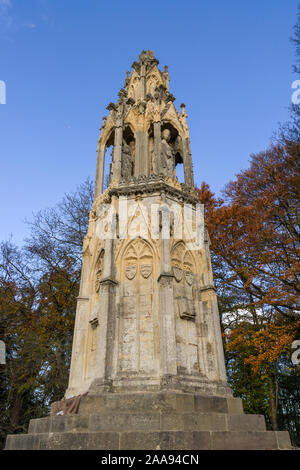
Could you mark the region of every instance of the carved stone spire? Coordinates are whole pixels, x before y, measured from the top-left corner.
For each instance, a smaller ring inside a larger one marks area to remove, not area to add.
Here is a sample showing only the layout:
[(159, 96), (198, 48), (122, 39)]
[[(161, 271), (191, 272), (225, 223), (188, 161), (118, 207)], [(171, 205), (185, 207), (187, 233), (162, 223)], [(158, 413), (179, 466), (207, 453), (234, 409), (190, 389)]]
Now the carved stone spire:
[[(131, 74), (127, 72), (124, 88), (119, 91), (117, 103), (109, 103), (107, 109), (111, 112), (101, 131), (100, 143), (103, 148), (113, 144), (113, 159), (109, 180), (115, 184), (129, 182), (132, 177), (148, 177), (152, 175), (163, 175), (176, 182), (176, 165), (183, 163), (185, 179), (185, 186), (193, 189), (193, 172), (191, 160), (188, 126), (186, 120), (187, 116), (183, 105), (180, 115), (173, 103), (175, 98), (169, 90), (169, 73), (167, 65), (162, 72), (158, 67), (159, 62), (155, 57), (153, 51), (143, 49), (138, 60), (132, 64), (133, 70)], [(101, 162), (100, 168), (104, 167)], [(99, 179), (103, 180), (101, 174)], [(180, 140), (181, 145), (177, 146)], [(164, 136), (168, 135), (167, 140)]]

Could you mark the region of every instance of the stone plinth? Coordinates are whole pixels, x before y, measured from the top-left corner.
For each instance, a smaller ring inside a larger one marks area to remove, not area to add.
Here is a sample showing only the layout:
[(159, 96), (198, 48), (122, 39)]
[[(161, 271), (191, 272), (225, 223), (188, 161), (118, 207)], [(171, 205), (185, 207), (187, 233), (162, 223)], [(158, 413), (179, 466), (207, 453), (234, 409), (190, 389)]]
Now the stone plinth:
[(169, 392), (159, 393), (133, 393), (89, 395), (82, 398), (78, 414), (66, 416), (57, 416), (31, 420), (28, 435), (11, 435), (7, 437), (6, 450), (17, 450), (26, 449), (39, 450), (43, 449), (54, 450), (181, 450), (256, 449), (270, 450), (291, 448), (288, 432), (280, 432), (266, 431), (264, 417), (259, 415), (247, 415), (243, 413), (242, 401), (238, 398)]

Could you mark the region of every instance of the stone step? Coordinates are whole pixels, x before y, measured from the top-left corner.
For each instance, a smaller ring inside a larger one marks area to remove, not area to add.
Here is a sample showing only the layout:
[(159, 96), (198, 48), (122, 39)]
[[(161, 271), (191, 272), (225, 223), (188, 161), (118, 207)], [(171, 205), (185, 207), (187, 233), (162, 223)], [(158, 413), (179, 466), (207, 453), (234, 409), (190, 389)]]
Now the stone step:
[(8, 435), (6, 443), (6, 450), (220, 450), (224, 449), (235, 450), (264, 450), (291, 449), (288, 432), (282, 431), (200, 431), (133, 431), (131, 432), (78, 432), (50, 433), (19, 435)]
[(257, 415), (214, 413), (180, 413), (176, 412), (170, 413), (162, 412), (150, 413), (123, 413), (83, 415), (56, 416), (31, 420), (29, 426), (29, 433), (34, 434), (51, 432), (78, 432), (87, 430), (90, 431), (139, 431), (166, 431), (171, 430), (178, 431), (182, 430), (199, 431), (203, 430), (212, 431), (246, 431), (248, 430), (265, 431), (265, 421), (263, 416)]
[(79, 414), (90, 414), (95, 413), (97, 414), (119, 412), (117, 413), (139, 412), (146, 413), (150, 410), (154, 412), (159, 411), (171, 412), (175, 411), (180, 412), (243, 413), (242, 401), (240, 398), (202, 395), (182, 393), (170, 392), (153, 393), (148, 392), (146, 393), (110, 393), (98, 395), (87, 395), (82, 397), (79, 408)]

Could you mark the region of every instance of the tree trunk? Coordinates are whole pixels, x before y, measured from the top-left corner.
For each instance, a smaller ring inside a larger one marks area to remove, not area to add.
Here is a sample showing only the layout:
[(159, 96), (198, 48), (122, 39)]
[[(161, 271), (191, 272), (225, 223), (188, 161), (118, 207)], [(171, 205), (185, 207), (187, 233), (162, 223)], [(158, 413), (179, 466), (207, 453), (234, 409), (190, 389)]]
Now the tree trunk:
[(278, 383), (276, 377), (272, 377), (272, 382), (270, 388), (270, 402), (269, 411), (273, 431), (277, 431), (278, 429), (277, 411), (278, 405)]

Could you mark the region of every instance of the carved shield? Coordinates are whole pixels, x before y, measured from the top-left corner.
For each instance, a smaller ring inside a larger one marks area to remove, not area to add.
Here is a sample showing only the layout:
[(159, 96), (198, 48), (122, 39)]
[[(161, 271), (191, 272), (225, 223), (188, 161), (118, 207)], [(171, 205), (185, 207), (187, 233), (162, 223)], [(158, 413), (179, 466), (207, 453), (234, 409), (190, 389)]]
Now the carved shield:
[(142, 264), (140, 267), (140, 269), (141, 273), (144, 278), (148, 278), (152, 272), (152, 264)]
[(173, 273), (175, 278), (177, 282), (180, 282), (182, 279), (182, 274), (183, 276), (182, 269), (176, 266), (174, 266), (173, 269)]
[(135, 265), (128, 265), (125, 267), (125, 271), (126, 277), (130, 280), (131, 280), (135, 277), (137, 270), (137, 266)]
[(188, 284), (189, 285), (191, 286), (193, 284), (194, 276), (192, 272), (188, 271), (185, 272), (185, 277)]

